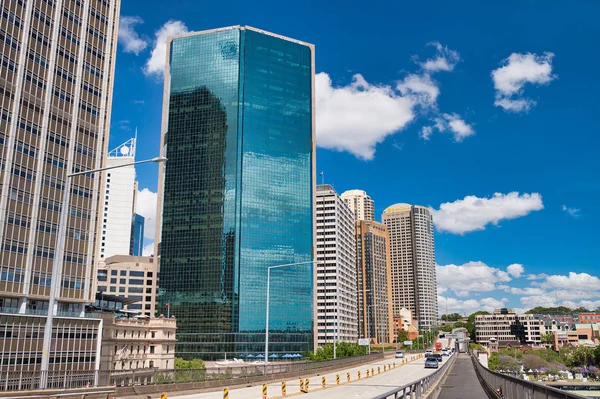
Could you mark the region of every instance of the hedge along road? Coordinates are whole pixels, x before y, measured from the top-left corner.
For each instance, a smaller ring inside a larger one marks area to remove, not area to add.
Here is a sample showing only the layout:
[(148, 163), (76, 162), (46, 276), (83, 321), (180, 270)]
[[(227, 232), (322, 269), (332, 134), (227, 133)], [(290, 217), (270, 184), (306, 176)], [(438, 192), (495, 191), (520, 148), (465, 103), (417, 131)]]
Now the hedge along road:
[[(408, 355), (410, 363), (402, 365), (402, 360), (391, 357), (367, 364), (335, 372), (331, 372), (317, 376), (308, 373), (303, 379), (309, 378), (309, 392), (302, 394), (302, 397), (317, 398), (370, 398), (380, 393), (384, 393), (394, 388), (419, 379), (434, 372), (434, 369), (424, 369), (424, 363), (422, 358), (417, 358), (417, 355)], [(229, 399), (262, 399), (262, 383), (251, 387), (229, 389)], [(169, 395), (169, 399), (223, 399), (223, 389), (217, 390), (219, 391), (175, 396)], [(267, 398), (278, 398), (282, 396), (281, 387), (281, 380), (273, 380), (267, 385)], [(300, 394), (300, 378), (286, 379), (287, 396)], [(366, 378), (367, 370), (374, 370), (375, 377)], [(322, 376), (326, 377), (326, 388), (322, 389)], [(336, 375), (340, 376), (340, 385), (336, 385)], [(351, 382), (347, 383), (347, 373), (350, 373)], [(390, 370), (384, 372), (384, 365), (387, 370), (390, 364)], [(362, 378), (358, 380), (359, 370)], [(392, 367), (395, 361), (396, 368)]]

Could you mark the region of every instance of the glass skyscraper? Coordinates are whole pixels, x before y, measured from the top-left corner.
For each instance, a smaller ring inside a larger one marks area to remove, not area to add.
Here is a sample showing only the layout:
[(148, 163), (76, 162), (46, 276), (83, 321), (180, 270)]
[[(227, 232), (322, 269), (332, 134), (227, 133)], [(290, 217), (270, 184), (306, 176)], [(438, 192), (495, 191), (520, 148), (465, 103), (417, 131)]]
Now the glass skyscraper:
[[(169, 160), (160, 170), (159, 211), (162, 215), (162, 226), (157, 229), (158, 253), (160, 257), (159, 301), (161, 307), (168, 306), (178, 321), (177, 355), (187, 358), (222, 358), (224, 352), (235, 355), (256, 354), (264, 351), (267, 267), (313, 260), (314, 226), (313, 211), (315, 139), (314, 108), (314, 46), (302, 42), (248, 27), (236, 26), (178, 36), (168, 41), (168, 61), (165, 72), (162, 151)], [(313, 349), (313, 264), (273, 269), (271, 273), (270, 318), (270, 351), (274, 353), (305, 352)]]

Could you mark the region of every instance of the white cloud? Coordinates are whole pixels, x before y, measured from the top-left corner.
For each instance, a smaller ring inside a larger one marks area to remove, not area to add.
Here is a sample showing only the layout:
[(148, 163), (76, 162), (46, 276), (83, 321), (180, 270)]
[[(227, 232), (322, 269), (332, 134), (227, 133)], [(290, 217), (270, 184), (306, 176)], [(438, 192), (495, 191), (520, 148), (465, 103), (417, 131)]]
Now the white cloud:
[(439, 314), (445, 314), (447, 308), (447, 313), (457, 313), (467, 316), (477, 311), (483, 310), (491, 312), (495, 309), (504, 307), (507, 301), (506, 298), (498, 299), (489, 297), (478, 300), (474, 299), (463, 300), (455, 298), (438, 295), (438, 310)]
[(136, 212), (145, 218), (144, 237), (151, 240), (154, 239), (156, 221), (157, 199), (157, 193), (153, 192), (146, 188), (138, 190), (136, 204)]
[(149, 256), (154, 254), (154, 244), (155, 243), (151, 242), (150, 243), (144, 246), (143, 249), (143, 256)]
[(503, 66), (497, 69), (492, 71), (491, 75), (496, 91), (495, 105), (501, 107), (505, 110), (515, 112), (528, 111), (531, 107), (535, 105), (535, 101), (522, 97), (524, 86), (529, 83), (536, 84), (547, 84), (556, 78), (556, 74), (552, 74), (552, 63), (553, 53), (547, 52), (541, 55), (529, 53), (525, 54), (512, 53), (507, 59), (503, 60)]
[(507, 267), (507, 271), (512, 277), (516, 278), (520, 278), (521, 276), (524, 272), (524, 268), (522, 264), (512, 264)]
[(580, 216), (580, 209), (576, 208), (572, 208), (565, 205), (562, 205), (562, 210), (567, 213), (571, 216), (575, 218), (581, 217)]
[(134, 53), (136, 56), (148, 46), (148, 42), (140, 37), (138, 33), (135, 30), (135, 25), (143, 23), (143, 19), (138, 16), (121, 16), (119, 24), (118, 39), (118, 43), (121, 44), (125, 53)]
[(516, 218), (528, 215), (530, 212), (543, 209), (542, 196), (537, 193), (519, 195), (519, 192), (512, 192), (508, 194), (495, 193), (492, 198), (479, 198), (475, 196), (467, 196), (463, 199), (441, 204), (439, 210), (430, 208), (434, 218), (434, 222), (438, 230), (461, 235), (472, 231), (483, 230), (490, 223), (496, 225), (502, 220)]
[(508, 282), (512, 280), (509, 274), (502, 270), (491, 267), (480, 261), (473, 261), (460, 265), (456, 265), (452, 264), (444, 266), (438, 265), (436, 267), (437, 281), (438, 287), (442, 287), (454, 292), (459, 296), (468, 296), (470, 292), (484, 292), (493, 291), (498, 289), (497, 283)]
[(539, 273), (541, 274), (529, 274), (527, 277), (528, 280), (540, 280), (544, 279), (549, 276), (548, 275), (544, 273)]
[(413, 103), (410, 99), (402, 96), (389, 86), (369, 84), (360, 74), (355, 74), (350, 85), (339, 87), (334, 87), (328, 74), (319, 72), (316, 76), (317, 138), (319, 147), (341, 151), (347, 151), (364, 160), (372, 160), (375, 153), (375, 146), (380, 143), (388, 136), (402, 129), (414, 118)]
[(188, 29), (182, 21), (174, 20), (168, 20), (155, 34), (156, 38), (152, 52), (143, 69), (144, 73), (148, 76), (152, 76), (159, 77), (163, 75), (165, 66), (166, 56), (166, 42), (168, 37), (189, 32)]
[(585, 273), (580, 273), (570, 272), (568, 276), (560, 275), (553, 275), (547, 276), (544, 283), (542, 283), (542, 287), (550, 289), (572, 289), (578, 292), (583, 291), (600, 291), (600, 280), (598, 277)]
[(440, 92), (439, 88), (436, 82), (427, 74), (420, 75), (416, 74), (410, 74), (403, 79), (404, 80), (398, 82), (397, 88), (403, 95), (411, 98), (413, 102), (424, 107), (434, 107)]
[(420, 135), (422, 139), (428, 140), (431, 134), (436, 130), (440, 132), (444, 132), (448, 130), (452, 133), (456, 142), (462, 142), (465, 138), (475, 134), (474, 129), (461, 118), (458, 114), (455, 113), (451, 114), (445, 113), (433, 119), (434, 125), (423, 127)]
[(523, 296), (528, 296), (545, 295), (546, 291), (540, 288), (530, 287), (521, 288), (513, 287), (503, 287), (505, 291), (510, 293), (514, 295)]
[(438, 42), (434, 42), (429, 44), (437, 48), (436, 55), (433, 59), (429, 59), (425, 62), (420, 64), (422, 68), (426, 71), (431, 73), (441, 71), (452, 71), (456, 65), (461, 59), (459, 54), (457, 51), (451, 50), (448, 47), (444, 46)]

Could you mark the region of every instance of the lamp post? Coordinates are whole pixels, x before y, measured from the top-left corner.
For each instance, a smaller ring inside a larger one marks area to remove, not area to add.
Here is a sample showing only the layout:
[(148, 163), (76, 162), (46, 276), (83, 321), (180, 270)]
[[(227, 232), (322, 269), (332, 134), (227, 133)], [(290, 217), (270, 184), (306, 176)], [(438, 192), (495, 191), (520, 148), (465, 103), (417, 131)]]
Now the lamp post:
[(266, 309), (265, 332), (265, 362), (264, 375), (268, 375), (268, 359), (269, 353), (268, 348), (269, 342), (268, 338), (269, 332), (269, 316), (270, 294), (270, 277), (271, 269), (288, 267), (315, 263), (314, 259), (313, 261), (300, 262), (285, 264), (270, 266), (267, 269), (267, 280), (266, 303)]
[(47, 387), (49, 368), (49, 358), (51, 347), (51, 340), (54, 314), (58, 311), (58, 307), (56, 299), (58, 295), (61, 285), (59, 279), (62, 275), (62, 268), (64, 261), (64, 250), (70, 202), (71, 186), (71, 177), (94, 173), (102, 171), (151, 162), (158, 163), (166, 162), (168, 158), (162, 157), (156, 157), (154, 158), (130, 163), (119, 165), (71, 173), (66, 175), (63, 199), (61, 206), (57, 237), (55, 255), (53, 260), (50, 293), (48, 303), (48, 311), (44, 330), (40, 382), (40, 389), (44, 389)]

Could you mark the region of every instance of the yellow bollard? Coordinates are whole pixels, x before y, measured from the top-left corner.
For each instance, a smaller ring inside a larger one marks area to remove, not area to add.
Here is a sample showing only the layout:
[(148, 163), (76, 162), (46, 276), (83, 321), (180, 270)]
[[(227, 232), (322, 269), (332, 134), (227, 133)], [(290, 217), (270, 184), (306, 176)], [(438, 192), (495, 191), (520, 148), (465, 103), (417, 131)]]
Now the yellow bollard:
[(374, 376), (375, 375), (374, 370), (374, 368), (372, 368), (371, 371), (371, 376)]
[(305, 384), (304, 379), (301, 379), (300, 382), (300, 390), (301, 392), (305, 392)]
[(347, 376), (347, 380), (349, 383), (351, 379), (350, 378), (350, 374), (348, 371)]
[(309, 391), (309, 385), (310, 381), (311, 380), (307, 379), (305, 381), (305, 392), (308, 393)]
[(378, 369), (378, 374), (380, 374), (380, 368), (378, 365), (377, 371)]
[(322, 388), (325, 388), (326, 386), (326, 377), (323, 376), (322, 379)]
[(284, 398), (287, 394), (286, 383), (284, 380), (281, 384), (282, 397), (283, 396)]
[(370, 376), (370, 371), (367, 369), (366, 375), (368, 379)]
[(167, 394), (165, 393), (161, 393), (160, 395), (161, 399), (167, 399)]
[(267, 384), (263, 384), (262, 389), (262, 398), (265, 399), (267, 398)]
[(393, 362), (393, 368), (396, 368), (396, 364), (397, 363)]
[(361, 373), (359, 370), (357, 374), (358, 376), (358, 380), (362, 379), (361, 378)]
[(229, 399), (229, 390), (228, 388), (224, 388), (223, 393), (223, 399)]
[(336, 384), (339, 385), (340, 383), (340, 379), (339, 375), (336, 375)]

